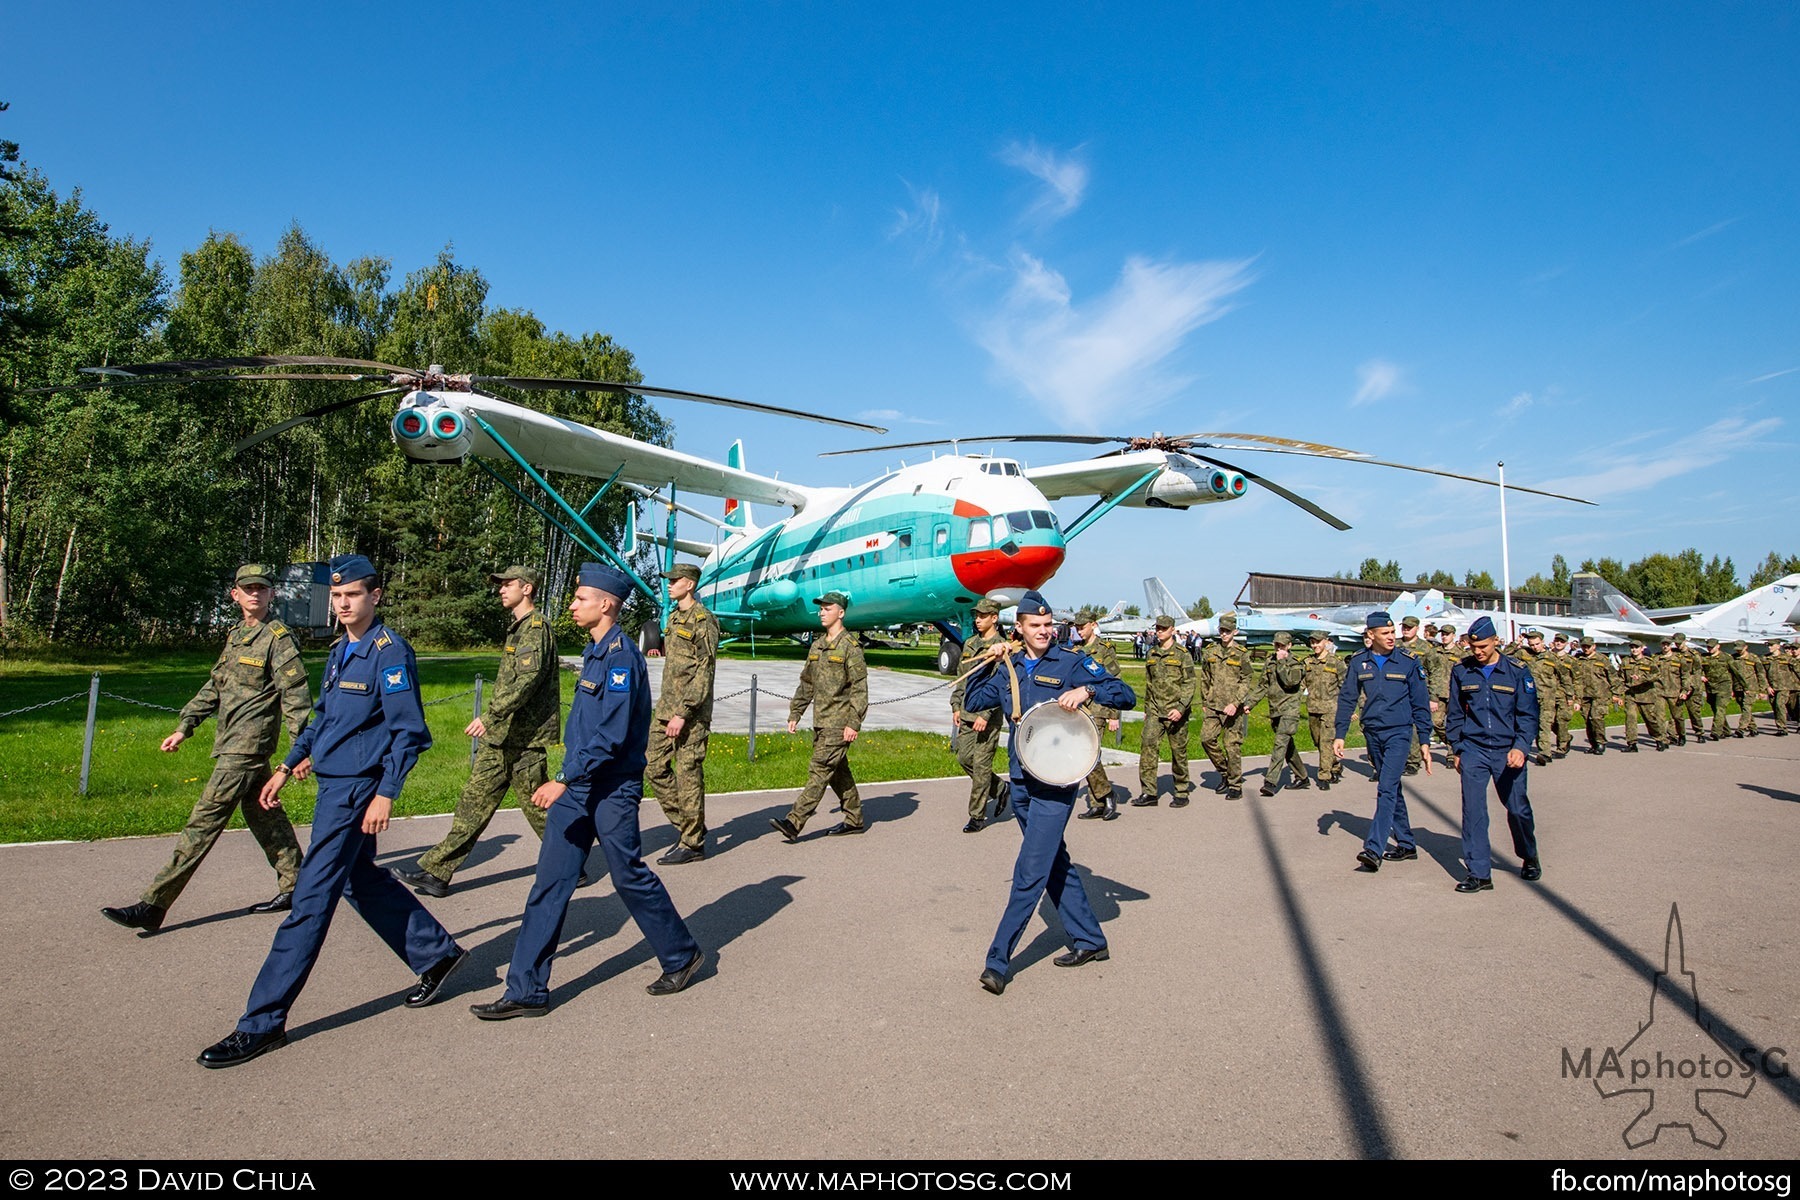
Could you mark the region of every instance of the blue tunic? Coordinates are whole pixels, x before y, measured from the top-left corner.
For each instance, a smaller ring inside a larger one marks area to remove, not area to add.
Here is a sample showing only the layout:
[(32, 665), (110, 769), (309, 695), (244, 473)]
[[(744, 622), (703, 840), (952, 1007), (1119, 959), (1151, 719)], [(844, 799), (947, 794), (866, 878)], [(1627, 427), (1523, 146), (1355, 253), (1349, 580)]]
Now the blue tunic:
[(1345, 679), (1341, 687), (1335, 723), (1335, 738), (1344, 738), (1359, 696), (1363, 703), (1362, 721), (1368, 754), (1377, 782), (1377, 807), (1363, 848), (1378, 859), (1384, 854), (1390, 833), (1401, 851), (1417, 848), (1400, 781), (1415, 731), (1420, 745), (1428, 748), (1432, 732), (1427, 685), (1421, 663), (1398, 646), (1380, 663), (1372, 650), (1362, 650), (1349, 659)]
[(355, 643), (339, 640), (331, 649), (324, 684), (314, 707), (315, 717), (294, 741), (285, 762), (291, 768), (310, 756), (315, 774), (330, 777), (369, 776), (378, 780), (374, 794), (398, 800), (404, 780), (432, 739), (422, 711), (414, 653), (406, 642), (377, 621)]
[(1505, 808), (1515, 853), (1522, 859), (1535, 861), (1538, 855), (1534, 816), (1528, 800), (1527, 766), (1512, 767), (1505, 761), (1509, 752), (1516, 749), (1528, 762), (1539, 728), (1539, 700), (1530, 670), (1503, 656), (1487, 673), (1471, 655), (1452, 667), (1445, 735), (1458, 759), (1463, 814), (1462, 825), (1464, 859), (1471, 876), (1491, 879), (1487, 786), (1490, 779)]

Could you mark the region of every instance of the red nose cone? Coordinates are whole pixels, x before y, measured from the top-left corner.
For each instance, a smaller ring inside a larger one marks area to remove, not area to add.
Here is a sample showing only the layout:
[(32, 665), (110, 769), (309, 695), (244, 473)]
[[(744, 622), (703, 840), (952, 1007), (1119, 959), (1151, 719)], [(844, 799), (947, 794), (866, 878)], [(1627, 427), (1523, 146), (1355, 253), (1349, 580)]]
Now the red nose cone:
[(1011, 556), (999, 548), (952, 555), (952, 564), (957, 578), (964, 588), (977, 595), (984, 595), (994, 590), (1012, 588), (1030, 589), (1040, 587), (1051, 578), (1064, 561), (1066, 551), (1062, 545), (1020, 546)]

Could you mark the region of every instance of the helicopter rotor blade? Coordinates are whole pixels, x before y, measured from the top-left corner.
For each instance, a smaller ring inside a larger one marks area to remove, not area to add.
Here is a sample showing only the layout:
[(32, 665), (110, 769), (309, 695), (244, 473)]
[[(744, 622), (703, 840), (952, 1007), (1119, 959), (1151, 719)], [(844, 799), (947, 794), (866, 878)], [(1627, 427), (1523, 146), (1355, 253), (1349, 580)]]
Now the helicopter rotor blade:
[(1340, 531), (1346, 531), (1353, 527), (1316, 504), (1252, 471), (1210, 456), (1190, 453), (1185, 456), (1236, 472)]
[(474, 375), (469, 377), (473, 384), (513, 387), (523, 390), (620, 392), (671, 398), (740, 409), (828, 424), (875, 433), (887, 433), (885, 427), (778, 406), (688, 391), (624, 382), (526, 377)]
[[(1369, 457), (1366, 453), (1318, 443), (1259, 434), (1230, 432), (1200, 432), (1173, 436), (1170, 440), (1176, 442), (1192, 441), (1197, 443), (1204, 439), (1223, 438), (1262, 444), (1235, 448), (1265, 452), (1280, 452), (1349, 460), (1361, 460)], [(1234, 448), (1208, 445), (1201, 448)]]
[[(1496, 487), (1501, 487), (1497, 480), (1416, 466), (1396, 462), (1366, 458), (1357, 460), (1372, 465), (1444, 477)], [(1511, 484), (1503, 486), (1508, 491), (1532, 494), (1597, 507), (1596, 502), (1558, 493)]]
[(324, 356), (298, 356), (277, 355), (216, 358), (81, 368), (83, 373), (110, 376), (181, 375), (207, 371), (272, 367), (324, 366), (365, 369), (393, 375), (416, 376), (421, 374), (417, 369), (374, 361)]
[(123, 376), (67, 385), (26, 389), (21, 389), (21, 394), (40, 394), (71, 393), (116, 388), (177, 383), (296, 381), (355, 382), (388, 379), (387, 374), (313, 373), (280, 373), (259, 372), (229, 375), (180, 377), (150, 376)]
[(902, 450), (943, 445), (1037, 442), (1094, 445), (1126, 441), (1130, 439), (1098, 435), (1048, 435), (1006, 435), (941, 438), (905, 443), (889, 444), (823, 452), (820, 457), (838, 456), (873, 452)]
[(237, 455), (273, 437), (323, 416), (378, 397), (396, 394), (408, 391), (406, 386), (388, 388), (358, 396), (331, 402), (315, 408), (272, 426), (260, 430), (235, 444), (232, 453)]

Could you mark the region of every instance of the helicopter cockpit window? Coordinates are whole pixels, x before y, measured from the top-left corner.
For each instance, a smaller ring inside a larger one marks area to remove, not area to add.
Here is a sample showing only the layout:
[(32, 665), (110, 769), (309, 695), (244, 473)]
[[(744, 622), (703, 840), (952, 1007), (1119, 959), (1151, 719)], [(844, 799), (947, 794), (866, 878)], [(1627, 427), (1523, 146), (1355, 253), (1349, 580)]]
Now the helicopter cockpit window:
[(970, 523), (968, 542), (969, 548), (973, 550), (985, 548), (991, 545), (991, 536), (989, 523), (984, 520), (975, 520)]
[(1049, 529), (1054, 530), (1056, 526), (1054, 515), (1047, 511), (1039, 510), (1031, 513), (1034, 525), (1040, 529)]
[(1012, 529), (1021, 533), (1030, 531), (1033, 525), (1033, 518), (1030, 512), (1021, 511), (1006, 514), (1006, 519)]

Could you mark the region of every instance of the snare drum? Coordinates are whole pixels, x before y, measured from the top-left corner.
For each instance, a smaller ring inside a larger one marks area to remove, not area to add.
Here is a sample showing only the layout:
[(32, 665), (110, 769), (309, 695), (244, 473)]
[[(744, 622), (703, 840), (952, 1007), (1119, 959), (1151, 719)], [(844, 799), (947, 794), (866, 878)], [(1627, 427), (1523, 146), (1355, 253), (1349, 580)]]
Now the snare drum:
[(1091, 773), (1099, 759), (1101, 744), (1099, 735), (1091, 719), (1083, 712), (1066, 710), (1054, 701), (1044, 701), (1033, 707), (1019, 720), (1010, 745), (1023, 770), (1039, 781), (1052, 786), (1065, 787), (1081, 782)]

